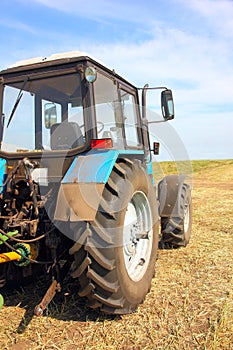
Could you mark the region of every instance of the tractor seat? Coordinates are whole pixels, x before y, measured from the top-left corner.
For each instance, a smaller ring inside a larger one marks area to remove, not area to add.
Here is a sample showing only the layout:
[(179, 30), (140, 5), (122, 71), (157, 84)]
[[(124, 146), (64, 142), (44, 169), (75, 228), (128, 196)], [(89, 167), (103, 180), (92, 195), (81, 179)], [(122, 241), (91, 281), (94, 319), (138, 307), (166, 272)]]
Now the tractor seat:
[(83, 145), (84, 144), (84, 140), (83, 135), (78, 124), (73, 122), (69, 122), (65, 121), (65, 122), (53, 124), (50, 130), (51, 138), (51, 149), (54, 150), (66, 150), (75, 148)]

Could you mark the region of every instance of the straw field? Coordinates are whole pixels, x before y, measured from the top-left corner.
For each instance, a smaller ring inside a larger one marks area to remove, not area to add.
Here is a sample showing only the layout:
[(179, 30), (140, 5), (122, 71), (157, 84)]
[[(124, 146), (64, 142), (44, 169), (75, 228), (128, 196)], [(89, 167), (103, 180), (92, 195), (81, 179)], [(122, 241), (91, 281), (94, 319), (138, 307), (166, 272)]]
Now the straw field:
[[(43, 295), (45, 282), (41, 281), (10, 291), (5, 292), (5, 305), (0, 311), (0, 350), (73, 350), (80, 349), (101, 350), (105, 349), (112, 350), (168, 349), (175, 350), (203, 349), (212, 350), (233, 350), (233, 209), (233, 161), (227, 161), (198, 161), (192, 162), (193, 175), (193, 229), (190, 243), (186, 248), (171, 250), (160, 250), (151, 289), (144, 302), (134, 314), (114, 317), (105, 316), (95, 311), (88, 309), (84, 300), (76, 296), (78, 286), (74, 283), (67, 282), (61, 293), (56, 296), (49, 306), (46, 314), (42, 317), (33, 316), (33, 308), (40, 300)], [(175, 166), (170, 163), (162, 163), (160, 168), (164, 174), (175, 170)], [(158, 169), (158, 165), (154, 164), (155, 174)]]

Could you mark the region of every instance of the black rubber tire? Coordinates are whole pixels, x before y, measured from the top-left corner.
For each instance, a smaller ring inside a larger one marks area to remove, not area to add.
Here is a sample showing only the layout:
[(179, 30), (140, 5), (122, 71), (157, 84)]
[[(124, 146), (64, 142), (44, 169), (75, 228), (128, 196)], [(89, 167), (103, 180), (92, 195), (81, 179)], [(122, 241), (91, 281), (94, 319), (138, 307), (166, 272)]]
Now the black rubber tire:
[(187, 246), (189, 242), (191, 237), (192, 221), (192, 203), (190, 186), (186, 184), (183, 184), (181, 192), (180, 211), (183, 214), (179, 217), (161, 217), (161, 234), (159, 244), (159, 249), (169, 249), (183, 247)]
[[(159, 225), (157, 202), (156, 195), (149, 176), (140, 161), (131, 161), (127, 159), (120, 159), (115, 165), (103, 192), (102, 199), (94, 222), (86, 223), (86, 228), (81, 234), (78, 242), (70, 249), (70, 253), (74, 255), (74, 261), (71, 270), (71, 276), (78, 279), (81, 287), (79, 295), (88, 299), (90, 308), (98, 308), (102, 311), (109, 314), (125, 314), (135, 311), (138, 305), (142, 303), (151, 285), (151, 281), (154, 274), (155, 264), (157, 256)], [(151, 253), (143, 275), (138, 281), (134, 281), (128, 274), (125, 266), (123, 248), (123, 225), (127, 207), (132, 197), (138, 191), (143, 192), (149, 203), (153, 228)]]

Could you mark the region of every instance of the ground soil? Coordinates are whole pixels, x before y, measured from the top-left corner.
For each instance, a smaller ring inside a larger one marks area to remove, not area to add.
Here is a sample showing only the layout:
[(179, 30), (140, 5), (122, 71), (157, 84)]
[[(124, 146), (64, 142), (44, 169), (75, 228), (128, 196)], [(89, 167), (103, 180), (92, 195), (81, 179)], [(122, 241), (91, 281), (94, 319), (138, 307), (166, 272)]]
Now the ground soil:
[[(55, 297), (44, 316), (39, 318), (33, 315), (33, 309), (43, 295), (47, 283), (42, 281), (22, 287), (17, 290), (10, 290), (5, 293), (5, 305), (0, 311), (0, 350), (56, 350), (97, 349), (120, 350), (158, 349), (185, 350), (191, 349), (224, 350), (233, 350), (233, 219), (233, 161), (227, 161), (192, 162), (193, 184), (193, 224), (192, 237), (190, 243), (186, 248), (171, 250), (160, 250), (151, 289), (144, 302), (134, 314), (114, 317), (108, 317), (87, 308), (85, 300), (77, 297), (77, 285), (69, 282), (64, 286), (62, 292)], [(165, 163), (161, 167), (163, 174), (170, 172), (171, 165)]]

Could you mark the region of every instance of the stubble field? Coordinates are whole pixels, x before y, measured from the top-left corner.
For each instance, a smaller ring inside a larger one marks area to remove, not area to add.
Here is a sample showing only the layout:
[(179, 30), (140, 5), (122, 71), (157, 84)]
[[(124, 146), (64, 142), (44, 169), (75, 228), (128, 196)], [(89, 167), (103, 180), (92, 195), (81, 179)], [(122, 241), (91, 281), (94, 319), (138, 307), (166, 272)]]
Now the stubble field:
[[(213, 350), (233, 350), (233, 209), (233, 160), (226, 161), (192, 161), (193, 177), (193, 224), (192, 237), (189, 245), (185, 248), (173, 250), (159, 250), (159, 257), (155, 267), (156, 271), (150, 292), (147, 296), (145, 301), (134, 314), (114, 317), (105, 316), (87, 308), (84, 300), (75, 296), (78, 286), (74, 283), (67, 283), (62, 292), (57, 295), (47, 310), (47, 314), (39, 318), (33, 315), (34, 306), (39, 302), (44, 292), (45, 282), (38, 282), (19, 289), (5, 292), (5, 305), (0, 311), (0, 350), (73, 350), (80, 349), (101, 350), (105, 349), (112, 350), (167, 349), (176, 350), (202, 349)], [(173, 171), (174, 166), (170, 163), (161, 163), (162, 170), (165, 174)]]

